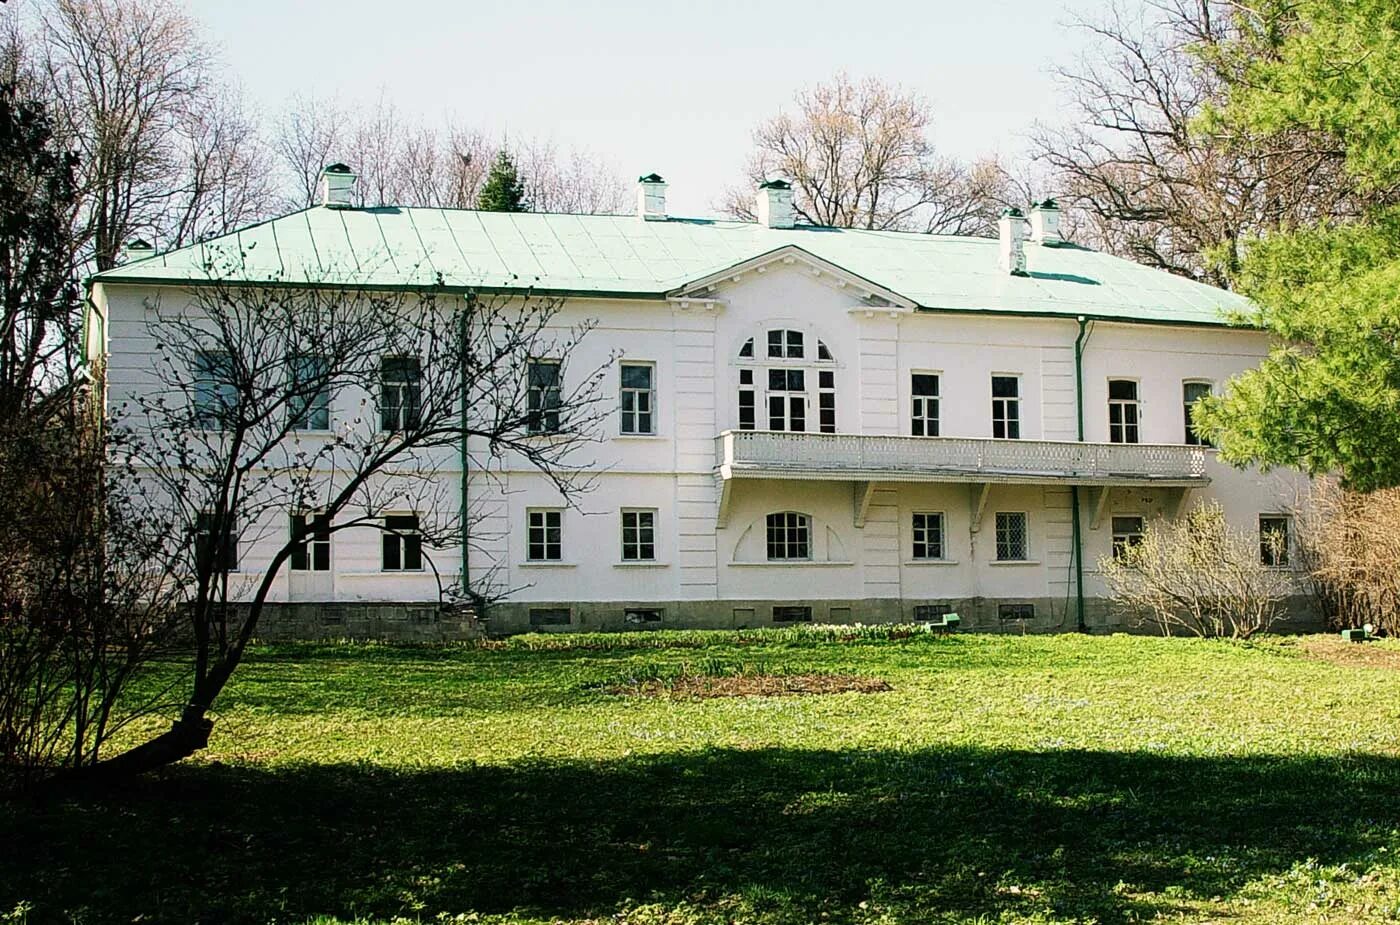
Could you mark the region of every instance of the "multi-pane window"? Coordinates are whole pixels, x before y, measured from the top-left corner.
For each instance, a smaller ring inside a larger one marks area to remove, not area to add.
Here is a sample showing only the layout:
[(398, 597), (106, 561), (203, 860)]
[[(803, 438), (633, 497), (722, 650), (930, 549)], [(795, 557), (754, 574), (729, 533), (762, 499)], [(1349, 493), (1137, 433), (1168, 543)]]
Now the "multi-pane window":
[(419, 358), (413, 357), (386, 357), (381, 360), (380, 379), (380, 401), (381, 427), (383, 431), (396, 432), (418, 427), (422, 400), (422, 376)]
[(414, 514), (386, 515), (382, 535), (382, 571), (418, 571), (423, 569), (422, 540), (418, 516)]
[(1289, 517), (1282, 515), (1260, 515), (1259, 520), (1260, 560), (1265, 566), (1280, 567), (1287, 566), (1289, 562), (1290, 528)]
[(624, 509), (621, 513), (622, 545), (622, 557), (624, 561), (655, 561), (655, 529), (656, 511), (651, 509)]
[(767, 334), (767, 354), (769, 358), (802, 358), (804, 354), (804, 335), (802, 331), (788, 330), (770, 330)]
[(911, 432), (913, 436), (939, 436), (939, 375), (924, 373), (913, 373), (911, 380), (912, 411)]
[(238, 404), (238, 392), (231, 353), (219, 351), (202, 351), (195, 354), (193, 362), (195, 413), (200, 426), (208, 431), (222, 428), (232, 415)]
[(924, 512), (915, 512), (912, 516), (912, 535), (913, 539), (912, 556), (914, 560), (944, 560), (944, 519), (942, 513)]
[(1137, 381), (1128, 379), (1109, 379), (1108, 386), (1109, 433), (1110, 442), (1117, 443), (1135, 444), (1140, 442), (1139, 426), (1140, 412)]
[(328, 364), (326, 358), (312, 355), (298, 355), (291, 358), (291, 425), (294, 430), (323, 431), (330, 429), (329, 407), (331, 402), (328, 379)]
[(527, 368), (527, 397), (528, 407), (527, 430), (531, 433), (550, 433), (558, 430), (560, 421), (560, 407), (562, 402), (561, 381), (561, 363), (556, 360), (535, 359), (529, 361)]
[(1019, 376), (993, 375), (991, 379), (992, 405), (992, 423), (993, 437), (1003, 439), (1020, 439)]
[(555, 509), (532, 509), (527, 512), (527, 561), (560, 561), (562, 557), (562, 511)]
[(201, 571), (236, 571), (238, 567), (238, 548), (231, 515), (226, 515), (221, 519), (213, 512), (202, 511), (197, 513), (195, 546), (198, 566)]
[(1142, 543), (1144, 534), (1144, 522), (1142, 516), (1115, 516), (1111, 518), (1112, 540), (1112, 555), (1114, 559), (1123, 559), (1128, 549), (1138, 546)]
[(738, 398), (739, 430), (753, 430), (756, 426), (756, 403), (754, 385), (754, 372), (751, 368), (739, 370), (740, 386)]
[(767, 559), (772, 560), (806, 560), (811, 558), (811, 520), (808, 515), (794, 512), (769, 513), (766, 519)]
[(806, 430), (805, 421), (806, 400), (805, 385), (805, 370), (788, 368), (769, 368), (768, 373), (768, 395), (769, 429), (775, 431), (789, 431), (800, 432)]
[(739, 353), (739, 358), (753, 358), (754, 354), (754, 339), (749, 337), (741, 347)]
[(325, 513), (293, 513), (291, 517), (291, 535), (294, 544), (290, 561), (290, 568), (295, 571), (327, 571), (330, 567), (330, 536), (329, 523)]
[(998, 561), (1022, 561), (1028, 558), (1027, 514), (1023, 512), (998, 512), (995, 516), (996, 557)]
[(1211, 446), (1210, 442), (1200, 435), (1195, 426), (1193, 416), (1194, 406), (1197, 402), (1211, 394), (1211, 386), (1209, 382), (1188, 381), (1183, 383), (1183, 407), (1185, 430), (1185, 444), (1196, 446)]
[(621, 407), (621, 433), (632, 435), (655, 435), (654, 404), (654, 367), (650, 364), (624, 363), (620, 365), (621, 385), (620, 403)]
[(819, 429), (821, 433), (836, 433), (835, 378), (834, 370), (820, 370), (818, 374), (819, 390), (818, 394), (819, 408)]

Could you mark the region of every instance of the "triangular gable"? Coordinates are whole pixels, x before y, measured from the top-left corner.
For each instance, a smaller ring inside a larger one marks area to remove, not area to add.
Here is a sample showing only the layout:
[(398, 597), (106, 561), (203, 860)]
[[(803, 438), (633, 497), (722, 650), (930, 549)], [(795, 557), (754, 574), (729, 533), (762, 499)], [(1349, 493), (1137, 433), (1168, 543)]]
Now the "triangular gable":
[(917, 308), (917, 303), (905, 296), (811, 253), (800, 246), (789, 244), (742, 261), (687, 282), (667, 293), (669, 299), (704, 298), (722, 284), (736, 282), (746, 273), (761, 272), (773, 264), (790, 265), (801, 265), (834, 286), (852, 291), (858, 299), (870, 305), (900, 308), (911, 311)]

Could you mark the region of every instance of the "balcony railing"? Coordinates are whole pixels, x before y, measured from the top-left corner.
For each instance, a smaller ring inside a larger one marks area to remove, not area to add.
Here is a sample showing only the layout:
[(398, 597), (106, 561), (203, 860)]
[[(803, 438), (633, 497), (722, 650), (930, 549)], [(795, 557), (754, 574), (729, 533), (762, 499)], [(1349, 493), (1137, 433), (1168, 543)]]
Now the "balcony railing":
[(1153, 444), (1110, 444), (1058, 441), (745, 431), (726, 431), (717, 437), (718, 469), (725, 478), (752, 477), (910, 481), (993, 481), (1039, 483), (1065, 481), (1099, 485), (1144, 483), (1186, 485), (1206, 483), (1206, 454), (1200, 447)]

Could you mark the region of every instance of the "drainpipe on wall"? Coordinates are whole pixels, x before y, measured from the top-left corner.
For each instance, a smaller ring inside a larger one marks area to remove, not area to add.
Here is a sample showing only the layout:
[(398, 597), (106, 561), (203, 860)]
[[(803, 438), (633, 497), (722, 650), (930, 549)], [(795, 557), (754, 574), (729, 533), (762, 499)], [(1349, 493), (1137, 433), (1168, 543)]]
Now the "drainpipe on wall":
[[(1073, 553), (1075, 568), (1077, 627), (1078, 632), (1087, 632), (1085, 617), (1083, 550), (1079, 485), (1071, 485), (1072, 499), (1072, 519)], [(1085, 442), (1082, 366), (1083, 353), (1088, 334), (1087, 319), (1080, 315), (1077, 319), (1078, 333), (1075, 343), (1075, 370), (1077, 429), (1078, 442)]]
[[(468, 354), (467, 331), (468, 319), (465, 311), (471, 311), (471, 298), (466, 298), (460, 326), (461, 373), (462, 377), (461, 392), (460, 430), (461, 434), (460, 451), (461, 482), (460, 486), (461, 504), (460, 510), (462, 538), (461, 547), (462, 593), (475, 606), (479, 606), (471, 591), (468, 568), (469, 541), (468, 476), (468, 432), (469, 420), (467, 402), (469, 391), (467, 361)], [(484, 621), (485, 613), (479, 612), (476, 619)]]

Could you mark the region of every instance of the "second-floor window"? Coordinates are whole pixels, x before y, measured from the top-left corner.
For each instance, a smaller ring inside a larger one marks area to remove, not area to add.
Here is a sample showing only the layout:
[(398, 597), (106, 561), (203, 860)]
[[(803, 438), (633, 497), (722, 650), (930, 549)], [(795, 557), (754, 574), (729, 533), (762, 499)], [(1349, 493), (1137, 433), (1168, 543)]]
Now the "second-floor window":
[(381, 361), (380, 382), (380, 399), (381, 429), (390, 432), (397, 432), (418, 427), (422, 399), (421, 368), (417, 357), (386, 357)]
[(1140, 412), (1137, 381), (1128, 379), (1110, 379), (1108, 382), (1109, 438), (1112, 443), (1136, 444), (1140, 442), (1139, 424)]
[(991, 381), (992, 403), (992, 430), (994, 439), (1019, 439), (1021, 435), (1020, 416), (1019, 387), (1020, 377), (1011, 375), (993, 375)]
[(651, 364), (623, 363), (620, 367), (621, 385), (620, 402), (621, 422), (620, 433), (630, 435), (652, 435), (656, 433), (654, 415), (654, 368)]
[(769, 429), (775, 431), (789, 431), (800, 432), (806, 430), (806, 405), (805, 370), (789, 368), (770, 368), (768, 372), (768, 394)]
[(915, 436), (939, 436), (939, 378), (937, 374), (913, 373), (911, 379), (911, 434)]
[(201, 351), (195, 354), (193, 363), (195, 415), (201, 428), (208, 430), (217, 430), (226, 426), (238, 405), (238, 391), (231, 354), (223, 351)]
[(754, 430), (756, 426), (756, 403), (754, 385), (754, 369), (740, 369), (739, 374), (740, 386), (738, 396), (738, 416), (739, 430)]
[(1183, 407), (1185, 430), (1185, 441), (1186, 445), (1203, 446), (1211, 446), (1210, 442), (1198, 433), (1195, 426), (1193, 416), (1195, 403), (1211, 395), (1211, 384), (1207, 382), (1195, 381), (1188, 381), (1183, 383)]
[(774, 561), (793, 560), (807, 560), (811, 558), (811, 518), (805, 514), (794, 512), (769, 513), (766, 518), (766, 536), (767, 558)]
[(291, 359), (291, 425), (294, 430), (323, 431), (330, 429), (329, 409), (330, 405), (330, 392), (328, 380), (328, 363), (324, 357), (309, 355), (297, 355)]
[(767, 357), (772, 358), (780, 358), (799, 359), (804, 357), (804, 332), (793, 330), (770, 330), (767, 334)]
[(556, 360), (537, 359), (529, 361), (527, 371), (527, 398), (528, 406), (527, 429), (529, 433), (549, 433), (559, 430), (560, 408), (562, 402), (561, 379), (561, 363)]
[(326, 515), (318, 513), (300, 513), (291, 515), (291, 534), (294, 544), (290, 561), (290, 568), (295, 571), (327, 571), (330, 567), (330, 536), (329, 525)]

